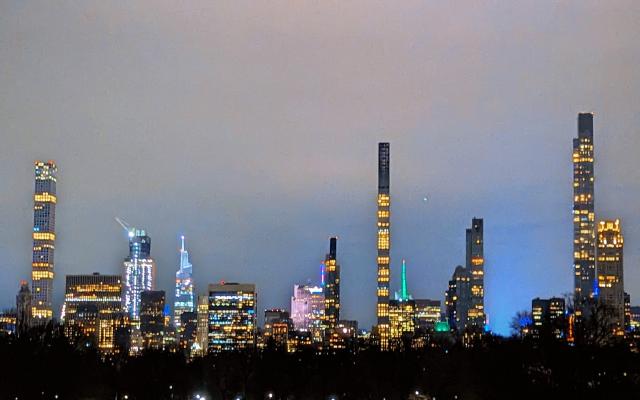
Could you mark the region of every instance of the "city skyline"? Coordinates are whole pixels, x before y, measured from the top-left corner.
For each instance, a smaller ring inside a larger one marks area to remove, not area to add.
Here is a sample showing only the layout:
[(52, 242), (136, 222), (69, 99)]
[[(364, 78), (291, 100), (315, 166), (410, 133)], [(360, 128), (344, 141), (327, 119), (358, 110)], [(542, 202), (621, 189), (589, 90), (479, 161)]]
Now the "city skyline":
[[(455, 266), (464, 263), (464, 229), (474, 215), (485, 219), (485, 305), (492, 329), (507, 335), (509, 319), (520, 309), (530, 309), (531, 298), (561, 296), (572, 291), (571, 140), (576, 136), (576, 113), (595, 111), (597, 219), (621, 219), (625, 241), (625, 287), (635, 305), (640, 297), (640, 219), (635, 200), (640, 196), (640, 170), (635, 152), (640, 148), (638, 104), (640, 90), (634, 65), (639, 63), (638, 47), (620, 39), (637, 37), (639, 27), (629, 25), (629, 18), (595, 8), (583, 13), (586, 28), (567, 26), (563, 41), (500, 57), (499, 30), (488, 32), (474, 7), (459, 17), (470, 23), (470, 32), (449, 30), (438, 24), (435, 28), (420, 28), (423, 18), (401, 20), (417, 40), (394, 34), (401, 13), (411, 11), (414, 4), (392, 10), (372, 5), (372, 19), (389, 13), (389, 22), (380, 26), (386, 37), (378, 46), (374, 31), (364, 31), (364, 40), (375, 51), (358, 53), (360, 36), (347, 26), (360, 21), (349, 6), (331, 26), (346, 35), (345, 45), (317, 40), (331, 10), (312, 18), (312, 10), (299, 5), (303, 20), (310, 27), (300, 34), (316, 45), (319, 53), (312, 59), (328, 72), (320, 74), (318, 83), (302, 86), (309, 94), (299, 97), (300, 86), (306, 79), (307, 62), (290, 58), (300, 49), (286, 34), (282, 48), (272, 35), (263, 40), (278, 57), (267, 57), (266, 72), (245, 66), (263, 58), (242, 41), (242, 35), (277, 34), (299, 26), (288, 9), (283, 11), (282, 28), (252, 24), (246, 31), (222, 23), (241, 50), (238, 63), (219, 64), (210, 54), (182, 45), (191, 38), (171, 30), (185, 27), (189, 18), (163, 19), (170, 14), (170, 6), (159, 7), (147, 22), (152, 39), (170, 39), (155, 51), (168, 57), (176, 52), (194, 63), (170, 61), (155, 67), (138, 51), (150, 43), (144, 38), (136, 38), (134, 25), (115, 9), (49, 10), (53, 21), (71, 21), (69, 30), (87, 34), (82, 18), (95, 18), (101, 23), (77, 46), (86, 64), (72, 65), (68, 76), (63, 43), (71, 32), (45, 24), (42, 37), (28, 37), (0, 49), (0, 59), (15, 60), (0, 83), (11, 94), (0, 100), (0, 117), (5, 121), (0, 150), (0, 180), (11, 189), (1, 198), (0, 267), (7, 278), (0, 285), (0, 305), (12, 305), (21, 279), (29, 279), (34, 159), (55, 159), (59, 167), (53, 314), (58, 317), (64, 291), (64, 275), (120, 272), (127, 239), (111, 219), (121, 215), (136, 226), (144, 226), (153, 239), (159, 287), (172, 305), (177, 241), (181, 234), (188, 235), (197, 294), (204, 294), (207, 284), (219, 281), (254, 282), (260, 295), (259, 308), (288, 307), (292, 284), (315, 280), (331, 234), (340, 237), (341, 319), (357, 319), (363, 328), (375, 324), (375, 145), (380, 141), (392, 142), (394, 168), (391, 170), (393, 185), (391, 291), (399, 290), (402, 259), (411, 267), (409, 290), (415, 298), (441, 299)], [(219, 81), (208, 75), (208, 67), (244, 71), (255, 82), (290, 80), (283, 97), (271, 86), (240, 86), (246, 75), (226, 75), (233, 84), (217, 97)], [(444, 57), (442, 62), (433, 61), (421, 52), (429, 50), (436, 58), (447, 55), (432, 39), (440, 27), (457, 44), (468, 42), (489, 56), (476, 53), (471, 46), (461, 51), (475, 68), (460, 67), (459, 55)], [(13, 36), (43, 16), (28, 8), (7, 10), (0, 31)], [(530, 10), (498, 7), (495, 26), (514, 27)], [(550, 43), (542, 28), (514, 36), (504, 46), (527, 47), (531, 42)], [(363, 80), (351, 73), (346, 88), (339, 72), (367, 63), (381, 67)], [(56, 85), (26, 65), (51, 64)], [(557, 29), (573, 14), (559, 6), (550, 25)], [(402, 66), (407, 48), (418, 54), (413, 61), (434, 70)], [(188, 31), (198, 43), (209, 43), (211, 31)], [(124, 61), (111, 61), (102, 67), (103, 58), (90, 48), (97, 44), (110, 60), (131, 60), (130, 70)], [(206, 85), (209, 95), (197, 92), (199, 79), (213, 79)], [(335, 70), (319, 59), (325, 58), (345, 61)], [(615, 22), (615, 33), (609, 33), (599, 21)], [(273, 13), (257, 6), (256, 14), (274, 17)], [(584, 50), (579, 44), (597, 43), (597, 50)], [(210, 42), (213, 48), (231, 51), (219, 41)], [(597, 76), (616, 75), (618, 79), (599, 82)], [(564, 59), (571, 56), (571, 69), (561, 69)], [(286, 78), (274, 70), (290, 66)], [(531, 6), (538, 18), (548, 12)], [(436, 17), (447, 10), (429, 9)], [(222, 10), (221, 15), (233, 15), (233, 8)], [(382, 82), (380, 87), (368, 87), (367, 82)], [(52, 51), (39, 51), (45, 41)], [(196, 16), (193, 25), (207, 25)], [(167, 72), (177, 68), (180, 79)], [(450, 82), (460, 77), (462, 88)], [(210, 9), (203, 14), (217, 21)], [(233, 110), (245, 105), (247, 114)], [(286, 276), (282, 283), (272, 276)]]

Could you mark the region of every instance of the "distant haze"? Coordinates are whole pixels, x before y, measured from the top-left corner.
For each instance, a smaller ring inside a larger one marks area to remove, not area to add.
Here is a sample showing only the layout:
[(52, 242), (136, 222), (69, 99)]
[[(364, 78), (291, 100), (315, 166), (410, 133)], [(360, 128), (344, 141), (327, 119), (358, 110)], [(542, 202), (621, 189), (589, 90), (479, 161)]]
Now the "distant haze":
[(260, 308), (288, 307), (294, 283), (318, 278), (330, 235), (339, 235), (338, 258), (342, 268), (342, 319), (358, 319), (364, 328), (375, 321), (377, 141), (391, 141), (392, 251), (392, 290), (399, 290), (401, 259), (406, 258), (410, 293), (417, 298), (441, 299), (455, 266), (464, 262), (464, 232), (474, 215), (485, 219), (486, 305), (492, 329), (507, 335), (511, 315), (530, 306), (531, 298), (572, 292), (571, 144), (579, 111), (595, 111), (596, 209), (598, 218), (621, 218), (625, 237), (625, 284), (634, 304), (640, 303), (640, 159), (640, 1), (548, 1), (484, 2), (380, 1), (47, 1), (0, 1), (0, 275), (0, 308), (13, 306), (20, 279), (30, 279), (33, 178), (34, 159), (53, 159), (59, 164), (55, 296), (55, 313), (59, 315), (66, 273), (120, 273), (128, 251), (126, 233), (113, 221), (116, 215), (149, 233), (158, 267), (158, 285), (172, 302), (180, 236), (184, 233), (194, 267), (196, 290), (203, 294), (207, 284), (221, 280), (257, 283)]

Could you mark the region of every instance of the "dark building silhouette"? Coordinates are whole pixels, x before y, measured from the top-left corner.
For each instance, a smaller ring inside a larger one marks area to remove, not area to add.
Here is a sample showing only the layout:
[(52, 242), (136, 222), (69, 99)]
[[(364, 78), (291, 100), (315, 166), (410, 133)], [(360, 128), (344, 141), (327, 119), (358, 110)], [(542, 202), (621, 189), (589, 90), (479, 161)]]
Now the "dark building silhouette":
[(163, 338), (165, 330), (165, 323), (164, 312), (166, 295), (164, 291), (142, 291), (140, 298), (140, 335), (141, 333), (144, 348), (159, 349), (163, 348)]
[(32, 324), (32, 298), (27, 281), (21, 281), (21, 286), (16, 297), (16, 333), (20, 335), (26, 332)]

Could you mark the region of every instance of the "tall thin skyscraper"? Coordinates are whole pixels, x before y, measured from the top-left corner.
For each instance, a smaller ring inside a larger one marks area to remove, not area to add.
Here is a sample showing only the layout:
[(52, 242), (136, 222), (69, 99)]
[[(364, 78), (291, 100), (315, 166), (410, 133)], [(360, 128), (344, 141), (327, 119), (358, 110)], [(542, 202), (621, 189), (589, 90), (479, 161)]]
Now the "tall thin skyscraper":
[(32, 317), (35, 323), (44, 323), (52, 319), (52, 289), (54, 274), (55, 211), (57, 200), (56, 194), (57, 166), (53, 161), (35, 161), (35, 168), (34, 221), (33, 230), (32, 284)]
[(483, 219), (477, 218), (473, 218), (471, 228), (466, 230), (466, 268), (471, 278), (470, 285), (471, 293), (470, 298), (471, 302), (468, 312), (468, 324), (477, 328), (483, 329), (486, 321), (484, 307), (484, 273), (483, 228)]
[(379, 341), (380, 349), (385, 351), (389, 349), (389, 338), (390, 334), (389, 315), (390, 254), (390, 147), (389, 143), (379, 143), (378, 148), (378, 185), (377, 208), (377, 319), (377, 334)]
[(132, 323), (136, 324), (139, 321), (140, 313), (141, 292), (145, 291), (154, 290), (155, 280), (155, 261), (150, 257), (151, 240), (144, 230), (141, 230), (131, 227), (119, 220), (117, 221), (128, 231), (129, 243), (129, 255), (124, 261), (124, 310), (129, 313)]
[(325, 328), (334, 329), (339, 320), (340, 306), (340, 266), (337, 262), (337, 238), (333, 236), (330, 240), (330, 248), (329, 252), (326, 256), (324, 264), (325, 278), (324, 292), (325, 304)]
[(597, 267), (599, 291), (598, 298), (601, 303), (610, 307), (612, 315), (612, 321), (615, 325), (616, 332), (621, 335), (624, 334), (625, 308), (624, 278), (623, 269), (623, 252), (624, 242), (619, 219), (611, 221), (600, 221), (598, 225), (597, 262)]
[(174, 324), (177, 330), (180, 331), (181, 325), (181, 315), (185, 312), (194, 312), (194, 295), (192, 275), (192, 265), (189, 260), (188, 252), (185, 249), (185, 239), (183, 235), (181, 238), (180, 265), (179, 269), (176, 273), (176, 288), (174, 306)]
[(596, 266), (596, 230), (594, 202), (594, 154), (593, 131), (593, 113), (579, 113), (578, 118), (578, 137), (573, 139), (573, 208), (574, 278), (575, 302), (578, 315), (580, 315), (584, 306), (587, 301), (596, 297), (597, 293)]

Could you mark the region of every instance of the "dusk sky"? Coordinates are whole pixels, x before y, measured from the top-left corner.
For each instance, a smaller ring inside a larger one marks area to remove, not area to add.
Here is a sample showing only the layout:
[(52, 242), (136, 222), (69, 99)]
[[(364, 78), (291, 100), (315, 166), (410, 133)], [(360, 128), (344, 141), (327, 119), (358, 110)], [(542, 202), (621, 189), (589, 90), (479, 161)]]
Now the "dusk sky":
[(55, 314), (59, 317), (66, 273), (120, 273), (128, 248), (126, 234), (113, 219), (117, 216), (148, 232), (158, 267), (158, 285), (172, 302), (180, 234), (186, 235), (198, 294), (218, 280), (257, 283), (260, 308), (289, 307), (293, 284), (318, 278), (330, 235), (339, 235), (338, 258), (341, 267), (341, 319), (357, 319), (365, 329), (375, 322), (377, 141), (391, 142), (392, 254), (392, 290), (398, 290), (401, 260), (406, 257), (410, 291), (414, 297), (441, 299), (456, 265), (464, 263), (464, 232), (474, 216), (485, 218), (486, 304), (491, 329), (506, 335), (514, 312), (529, 308), (533, 297), (559, 295), (573, 291), (571, 142), (577, 131), (577, 112), (595, 111), (596, 218), (621, 218), (625, 237), (625, 288), (636, 305), (640, 298), (640, 1), (537, 1), (465, 2), (405, 1), (80, 1), (32, 2), (0, 0), (0, 183), (0, 308), (13, 307), (20, 279), (30, 279), (34, 159), (55, 160), (59, 168), (55, 272)]

